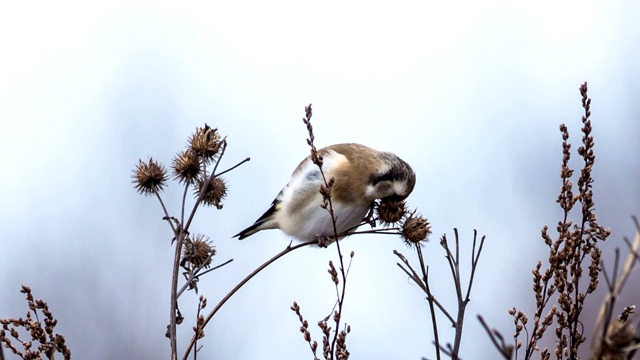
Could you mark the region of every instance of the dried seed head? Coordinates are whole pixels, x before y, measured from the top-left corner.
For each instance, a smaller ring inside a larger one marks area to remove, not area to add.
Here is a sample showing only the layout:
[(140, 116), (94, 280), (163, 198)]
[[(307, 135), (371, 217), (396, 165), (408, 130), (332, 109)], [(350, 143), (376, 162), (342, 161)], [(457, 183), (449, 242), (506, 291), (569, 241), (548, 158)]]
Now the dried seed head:
[(431, 233), (431, 227), (427, 219), (423, 218), (420, 214), (416, 215), (415, 209), (405, 220), (402, 225), (401, 237), (405, 243), (409, 246), (417, 246), (423, 241), (428, 240), (428, 237)]
[(188, 238), (184, 245), (182, 263), (188, 262), (197, 267), (202, 267), (200, 266), (208, 267), (211, 262), (211, 258), (216, 254), (215, 250), (211, 244), (212, 244), (208, 237), (202, 234), (196, 234), (192, 240)]
[[(615, 320), (612, 324), (609, 325), (606, 336), (604, 340), (604, 350), (602, 354), (602, 358), (607, 359), (627, 359), (626, 355), (630, 349), (637, 349), (640, 344), (640, 334), (633, 323)], [(614, 355), (621, 355), (618, 357), (614, 357)]]
[[(203, 202), (205, 205), (214, 206), (219, 209), (222, 209), (223, 206), (222, 201), (227, 193), (227, 187), (226, 183), (222, 178), (218, 177), (214, 177), (207, 185), (204, 191)], [(202, 178), (199, 182), (198, 186), (195, 190), (195, 195), (199, 197), (200, 191), (203, 187), (203, 181)]]
[(194, 154), (207, 160), (212, 160), (218, 152), (223, 144), (224, 140), (221, 141), (220, 136), (217, 130), (206, 125), (202, 128), (197, 128), (194, 134), (189, 138), (189, 148)]
[(177, 153), (173, 160), (172, 168), (176, 179), (177, 179), (181, 182), (191, 184), (195, 183), (199, 175), (201, 170), (200, 163), (197, 157), (193, 151), (189, 150), (185, 150)]
[(164, 186), (166, 185), (167, 177), (165, 168), (160, 164), (151, 158), (150, 158), (148, 162), (139, 161), (134, 171), (134, 175), (132, 176), (135, 187), (138, 192), (145, 195), (150, 195), (154, 193), (162, 191)]
[(398, 222), (405, 216), (406, 212), (406, 205), (404, 201), (395, 201), (389, 198), (383, 198), (380, 202), (377, 207), (377, 213), (380, 220), (384, 225), (392, 225)]
[(620, 316), (619, 314), (618, 320), (621, 322), (626, 322), (631, 314), (635, 313), (636, 307), (635, 305), (631, 305), (624, 308), (621, 314)]

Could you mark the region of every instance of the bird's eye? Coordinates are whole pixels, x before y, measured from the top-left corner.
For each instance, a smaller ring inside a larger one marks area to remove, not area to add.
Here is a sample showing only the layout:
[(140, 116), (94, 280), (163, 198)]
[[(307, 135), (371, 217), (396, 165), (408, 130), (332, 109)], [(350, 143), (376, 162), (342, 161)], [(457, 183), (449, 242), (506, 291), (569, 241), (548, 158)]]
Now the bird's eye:
[(374, 186), (380, 182), (385, 181), (390, 181), (394, 180), (395, 171), (392, 167), (390, 170), (382, 174), (371, 174), (369, 182)]

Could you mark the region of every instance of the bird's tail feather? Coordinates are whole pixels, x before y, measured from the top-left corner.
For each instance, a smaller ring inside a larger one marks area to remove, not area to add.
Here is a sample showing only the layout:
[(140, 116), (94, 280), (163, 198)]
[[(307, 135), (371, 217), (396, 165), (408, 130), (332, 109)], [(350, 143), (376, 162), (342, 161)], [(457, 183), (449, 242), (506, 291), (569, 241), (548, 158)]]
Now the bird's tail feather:
[(242, 240), (247, 237), (252, 235), (261, 230), (263, 230), (263, 229), (259, 227), (264, 224), (264, 220), (262, 221), (258, 221), (252, 225), (233, 236), (234, 237), (238, 237), (239, 240)]
[(280, 201), (274, 200), (270, 208), (252, 225), (232, 237), (238, 237), (239, 241), (254, 234), (262, 230), (268, 229), (272, 229), (277, 227), (277, 225), (270, 221), (273, 215), (279, 208)]

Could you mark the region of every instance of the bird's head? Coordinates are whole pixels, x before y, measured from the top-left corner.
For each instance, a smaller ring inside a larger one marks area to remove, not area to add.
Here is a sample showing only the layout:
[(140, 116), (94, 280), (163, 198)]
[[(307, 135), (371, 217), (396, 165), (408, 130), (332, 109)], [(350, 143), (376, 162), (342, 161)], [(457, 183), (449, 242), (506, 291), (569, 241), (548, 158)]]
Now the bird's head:
[(406, 162), (393, 153), (380, 153), (380, 157), (371, 163), (373, 170), (369, 178), (367, 193), (372, 199), (391, 198), (397, 201), (404, 200), (414, 189), (416, 178), (414, 171)]

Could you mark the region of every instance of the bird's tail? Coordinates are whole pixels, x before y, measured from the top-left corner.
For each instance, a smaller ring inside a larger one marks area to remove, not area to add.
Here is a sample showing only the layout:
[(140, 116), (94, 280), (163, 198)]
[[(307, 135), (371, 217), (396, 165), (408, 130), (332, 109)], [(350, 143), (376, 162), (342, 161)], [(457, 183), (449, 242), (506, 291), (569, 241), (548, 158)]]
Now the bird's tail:
[(264, 229), (260, 226), (264, 224), (264, 221), (257, 221), (257, 222), (233, 236), (234, 237), (238, 237), (239, 240), (243, 240), (245, 238), (254, 234)]
[(277, 224), (272, 221), (274, 213), (279, 210), (279, 204), (281, 202), (275, 199), (270, 208), (252, 225), (232, 237), (238, 237), (239, 241), (254, 234), (262, 230), (277, 228)]

